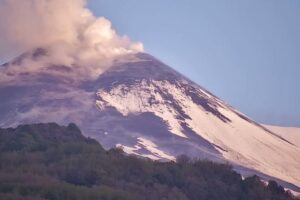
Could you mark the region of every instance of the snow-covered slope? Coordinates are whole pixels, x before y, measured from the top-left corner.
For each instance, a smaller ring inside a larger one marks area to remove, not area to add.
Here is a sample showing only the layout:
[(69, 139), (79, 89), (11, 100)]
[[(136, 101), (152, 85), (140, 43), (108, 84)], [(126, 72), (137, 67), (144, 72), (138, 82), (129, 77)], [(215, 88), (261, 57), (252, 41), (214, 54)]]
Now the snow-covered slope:
[[(113, 107), (124, 116), (133, 115), (138, 115), (141, 113), (151, 113), (164, 121), (169, 128), (170, 133), (179, 138), (186, 140), (192, 140), (196, 136), (200, 137), (211, 144), (216, 151), (214, 154), (219, 155), (235, 163), (252, 168), (265, 173), (288, 181), (295, 184), (300, 184), (299, 170), (300, 168), (300, 149), (291, 142), (261, 126), (235, 110), (207, 91), (181, 76), (149, 56), (142, 55), (143, 61), (130, 63), (125, 66), (122, 64), (113, 68), (108, 72), (103, 75), (100, 79), (105, 87), (100, 87), (97, 93), (97, 105), (100, 110), (104, 110), (109, 107)], [(160, 143), (161, 138), (149, 137), (151, 141)], [(126, 76), (132, 73), (137, 73), (136, 77)], [(116, 80), (112, 83), (106, 80)], [(139, 75), (141, 70), (144, 75)], [(161, 67), (166, 71), (162, 72)]]
[(292, 127), (281, 127), (268, 125), (264, 125), (265, 127), (289, 141), (290, 141), (297, 146), (300, 147), (300, 128)]
[[(12, 126), (22, 123), (53, 121), (64, 124), (72, 121), (78, 124), (85, 134), (95, 138), (107, 148), (118, 146), (123, 148), (125, 152), (154, 159), (174, 160), (177, 155), (186, 154), (190, 156), (222, 162), (230, 162), (238, 169), (245, 174), (258, 173), (266, 177), (272, 177), (300, 187), (300, 148), (293, 138), (284, 136), (278, 132), (274, 132), (248, 118), (209, 92), (151, 56), (143, 53), (126, 55), (115, 61), (113, 65), (96, 80), (77, 82), (68, 76), (71, 68), (64, 66), (47, 67), (39, 73), (31, 74), (24, 74), (14, 77), (23, 84), (17, 84), (11, 81), (7, 83), (0, 83), (0, 97), (2, 101), (0, 107), (0, 126)], [(53, 72), (60, 71), (59, 75)], [(10, 68), (7, 64), (4, 68)]]

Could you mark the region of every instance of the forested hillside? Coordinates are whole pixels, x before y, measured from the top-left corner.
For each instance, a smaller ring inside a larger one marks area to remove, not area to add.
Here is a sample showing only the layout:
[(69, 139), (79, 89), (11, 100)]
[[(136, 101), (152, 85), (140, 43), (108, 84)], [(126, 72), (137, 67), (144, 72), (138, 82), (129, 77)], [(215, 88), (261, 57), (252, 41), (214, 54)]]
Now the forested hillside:
[(262, 182), (257, 176), (242, 179), (241, 175), (232, 170), (231, 166), (223, 164), (218, 164), (207, 161), (197, 160), (192, 160), (185, 156), (180, 156), (176, 162), (159, 162), (126, 155), (119, 149), (104, 150), (98, 142), (89, 138), (85, 138), (75, 124), (65, 127), (52, 123), (47, 124), (23, 125), (16, 128), (0, 129), (0, 200), (8, 199), (41, 200), (47, 199), (52, 200), (125, 200), (129, 199), (140, 200), (225, 200), (274, 200), (288, 200), (297, 199), (272, 180), (267, 184)]

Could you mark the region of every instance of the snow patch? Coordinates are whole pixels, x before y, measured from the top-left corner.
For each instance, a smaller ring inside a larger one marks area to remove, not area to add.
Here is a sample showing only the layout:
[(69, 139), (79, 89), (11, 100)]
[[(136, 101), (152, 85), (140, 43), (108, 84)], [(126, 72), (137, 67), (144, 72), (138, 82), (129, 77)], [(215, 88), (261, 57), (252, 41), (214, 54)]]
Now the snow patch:
[[(232, 108), (217, 98), (209, 94), (205, 91), (195, 86), (195, 94), (207, 101), (219, 113), (230, 120), (227, 124), (216, 115), (195, 102), (187, 93), (183, 83), (179, 82), (173, 83), (164, 80), (160, 81), (156, 80), (141, 80), (129, 85), (124, 84), (120, 84), (108, 91), (101, 89), (97, 92), (98, 99), (97, 104), (99, 109), (104, 109), (109, 106), (113, 107), (125, 116), (132, 114), (137, 114), (145, 112), (151, 112), (165, 121), (168, 125), (171, 132), (178, 136), (189, 139), (185, 134), (185, 127), (187, 127), (206, 140), (218, 147), (217, 149), (223, 157), (234, 163), (254, 169), (297, 185), (300, 185), (300, 178), (299, 174), (300, 164), (300, 148), (290, 144), (276, 136), (271, 134), (258, 125), (254, 124), (243, 118)], [(144, 148), (151, 152), (154, 159), (161, 158), (173, 160), (176, 159), (160, 151), (156, 145), (147, 140), (142, 138), (138, 138), (138, 146), (132, 147), (125, 147), (126, 152), (135, 153), (141, 148)], [(150, 155), (142, 155), (148, 157)]]
[(264, 125), (266, 128), (274, 132), (280, 136), (294, 144), (298, 147), (300, 148), (300, 128), (292, 127), (281, 127), (266, 125)]
[[(151, 140), (140, 137), (138, 138), (137, 139), (137, 144), (132, 147), (120, 144), (115, 145), (120, 148), (122, 148), (125, 153), (130, 154), (136, 155), (149, 158), (153, 160), (160, 160), (162, 159), (167, 160), (171, 160), (175, 161), (176, 159), (174, 156), (170, 155), (159, 149), (157, 145), (151, 141)], [(139, 150), (141, 150), (144, 149), (150, 152), (152, 154), (139, 153)]]

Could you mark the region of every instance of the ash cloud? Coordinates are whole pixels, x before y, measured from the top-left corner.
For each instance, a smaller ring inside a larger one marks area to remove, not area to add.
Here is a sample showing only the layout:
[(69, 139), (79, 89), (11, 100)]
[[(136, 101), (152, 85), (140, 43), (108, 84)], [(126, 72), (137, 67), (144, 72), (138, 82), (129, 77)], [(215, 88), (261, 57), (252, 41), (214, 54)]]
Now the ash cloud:
[(139, 52), (143, 51), (143, 44), (133, 42), (126, 36), (119, 36), (113, 28), (111, 22), (103, 17), (95, 17), (91, 11), (86, 6), (86, 0), (0, 0), (0, 59), (17, 52), (28, 52), (38, 48), (43, 48), (47, 49), (47, 54), (36, 59), (27, 58), (24, 62), (1, 69), (0, 80), (11, 80), (13, 75), (17, 75), (26, 72), (31, 72), (44, 70), (45, 66), (54, 65), (58, 65), (72, 67), (73, 75), (85, 79), (91, 79), (95, 78), (105, 70), (116, 57), (131, 53)]

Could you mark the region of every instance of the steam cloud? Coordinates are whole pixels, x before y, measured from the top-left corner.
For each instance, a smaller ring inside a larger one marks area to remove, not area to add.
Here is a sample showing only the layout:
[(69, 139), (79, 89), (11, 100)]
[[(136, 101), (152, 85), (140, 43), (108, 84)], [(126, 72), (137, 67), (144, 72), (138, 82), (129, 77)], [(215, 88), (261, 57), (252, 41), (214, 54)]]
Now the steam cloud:
[(98, 18), (93, 15), (91, 11), (86, 8), (86, 0), (0, 0), (0, 59), (5, 57), (12, 52), (26, 52), (38, 48), (43, 48), (47, 49), (47, 56), (34, 60), (27, 60), (22, 63), (22, 66), (11, 66), (3, 73), (1, 72), (0, 79), (4, 80), (10, 77), (4, 77), (5, 74), (15, 74), (31, 71), (41, 70), (41, 66), (45, 66), (48, 64), (66, 66), (72, 66), (80, 77), (91, 78), (95, 78), (108, 67), (111, 61), (118, 56), (130, 53), (143, 51), (143, 44), (131, 42), (129, 38), (125, 36), (119, 36), (113, 29), (110, 21), (102, 17)]

